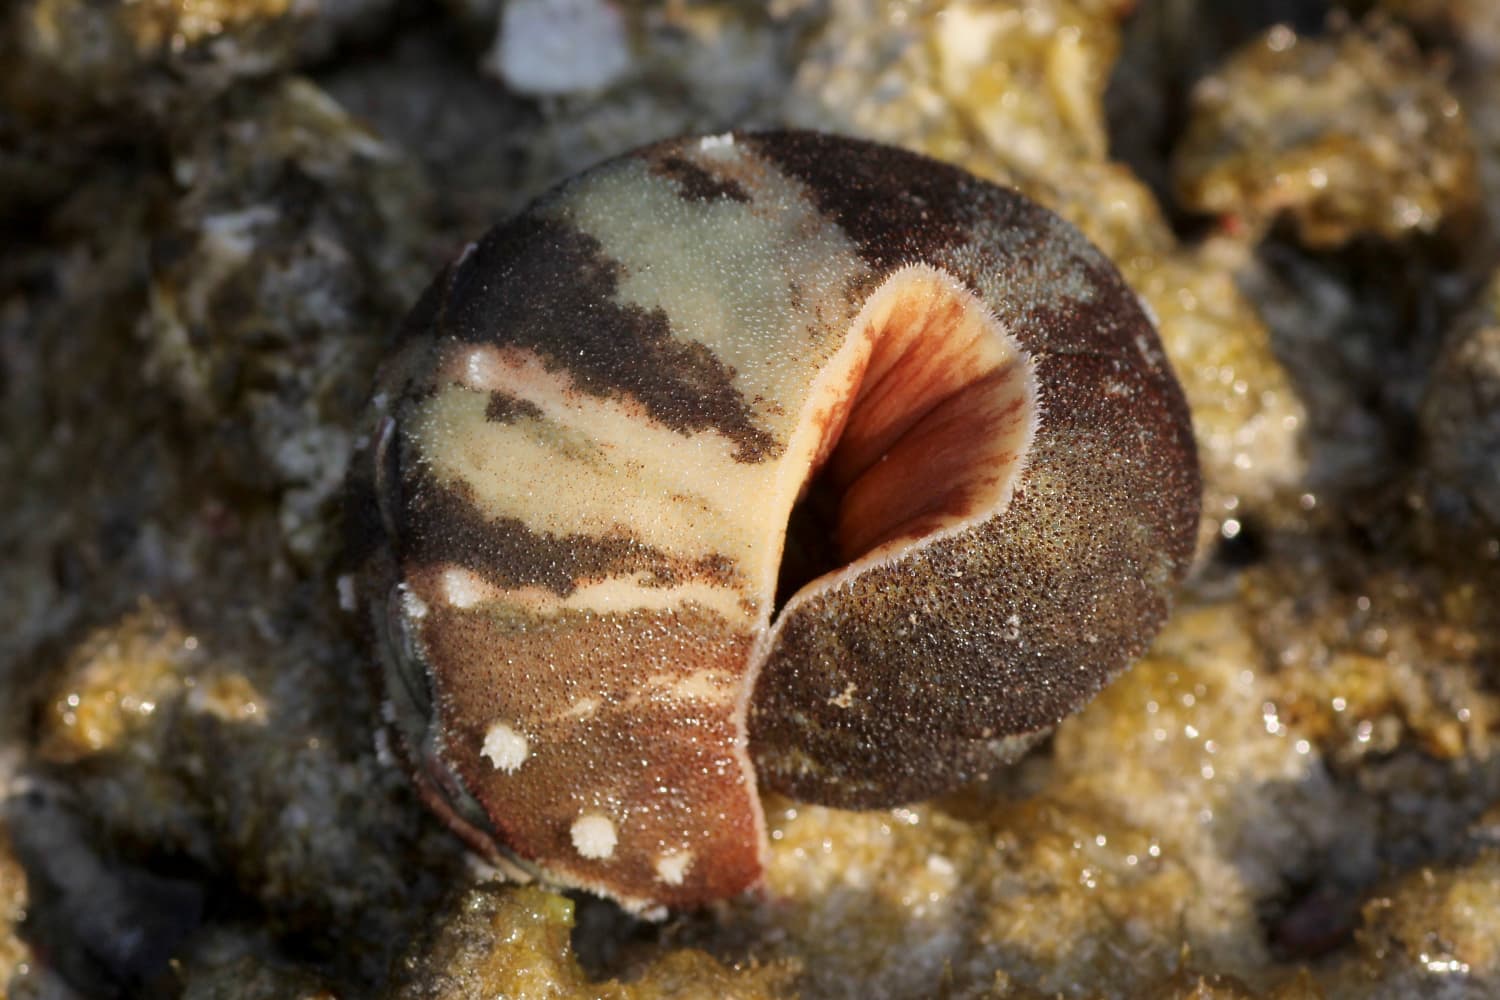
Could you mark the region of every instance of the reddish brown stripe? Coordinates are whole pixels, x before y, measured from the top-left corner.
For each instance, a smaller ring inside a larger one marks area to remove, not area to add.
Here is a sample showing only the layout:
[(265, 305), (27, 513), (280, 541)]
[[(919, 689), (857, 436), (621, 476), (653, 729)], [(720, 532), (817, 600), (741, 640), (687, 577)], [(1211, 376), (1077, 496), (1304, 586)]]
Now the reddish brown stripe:
[[(452, 765), (468, 787), (486, 804), (504, 841), (525, 856), (545, 858), (577, 877), (608, 885), (613, 893), (681, 905), (697, 904), (742, 890), (760, 874), (753, 783), (733, 751), (738, 737), (732, 702), (707, 703), (675, 694), (670, 684), (707, 668), (742, 676), (753, 639), (710, 613), (688, 609), (607, 615), (571, 612), (549, 619), (518, 617), (510, 627), (491, 616), (442, 608), (433, 611), (427, 628)], [(479, 754), (487, 728), (499, 719), (529, 737), (530, 758), (513, 772), (501, 772)], [(604, 814), (615, 826), (619, 842), (609, 859), (581, 857), (571, 839), (571, 825), (583, 811)], [(697, 856), (679, 887), (661, 881), (654, 865), (663, 848), (685, 846)], [(578, 699), (588, 697), (599, 702), (594, 712), (569, 714)], [(653, 680), (667, 681), (642, 699), (643, 685)]]

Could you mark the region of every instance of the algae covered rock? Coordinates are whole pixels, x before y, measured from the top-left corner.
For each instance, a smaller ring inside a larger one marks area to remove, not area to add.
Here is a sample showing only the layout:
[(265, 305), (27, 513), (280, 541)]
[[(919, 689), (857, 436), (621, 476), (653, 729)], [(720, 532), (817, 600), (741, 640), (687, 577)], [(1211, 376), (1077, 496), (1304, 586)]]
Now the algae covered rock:
[(1462, 108), (1440, 75), (1427, 65), (1408, 36), (1396, 28), (1339, 31), (1332, 38), (1306, 38), (1278, 25), (1198, 84), (1193, 96), (1193, 114), (1176, 154), (1176, 187), (1186, 207), (1232, 219), (1234, 224), (1259, 232), (1283, 212), (1292, 217), (1304, 241), (1318, 245), (1340, 244), (1358, 232), (1374, 232), (1389, 238), (1435, 231), (1446, 222), (1464, 229), (1478, 203), (1475, 153)]
[(390, 995), (395, 1000), (459, 1000), (477, 996), (595, 998), (602, 1000), (651, 1000), (711, 996), (735, 1000), (759, 1000), (787, 996), (792, 968), (784, 964), (727, 967), (701, 951), (677, 948), (633, 971), (628, 981), (596, 982), (584, 972), (573, 952), (570, 937), (575, 925), (575, 905), (569, 898), (535, 887), (478, 886), (462, 894), (439, 913), (426, 941), (407, 960)]
[(1492, 525), (1500, 525), (1500, 394), (1500, 274), (1491, 278), (1474, 309), (1450, 332), (1437, 361), (1422, 404), (1421, 419), (1429, 457), (1428, 462), (1440, 491), (1460, 499)]
[(79, 0), (21, 0), (0, 13), (0, 57), (9, 68), (0, 86), (7, 107), (38, 123), (91, 117), (113, 113), (166, 117), (182, 106), (223, 91), (240, 81), (284, 72), (328, 54), (341, 42), (375, 32), (392, 14), (393, 0), (316, 0), (308, 4), (284, 0), (154, 0), (100, 4)]
[[(1323, 21), (1327, 5), (1277, 0), (1227, 6), (1097, 0), (593, 2), (623, 28), (624, 67), (587, 86), (542, 92), (505, 68), (499, 33), (527, 4), (456, 0), (443, 4), (16, 0), (0, 14), (0, 394), (0, 796), (0, 991), (14, 997), (180, 995), (191, 998), (521, 995), (819, 997), (1482, 997), (1497, 991), (1496, 871), (1500, 630), (1494, 245), (1483, 227), (1500, 214), (1494, 6), (1477, 0), (1387, 0), (1341, 4), (1364, 21)], [(379, 738), (381, 712), (341, 597), (339, 482), (376, 360), (432, 270), (540, 190), (606, 156), (673, 133), (783, 124), (835, 129), (937, 155), (1052, 206), (1101, 246), (1153, 312), (1192, 409), (1208, 492), (1198, 575), (1147, 658), (1014, 767), (938, 801), (865, 814), (773, 802), (766, 888), (707, 910), (644, 924), (597, 900), (497, 882), (426, 814)], [(1102, 99), (1128, 79), (1149, 116), (1148, 143), (1120, 141), (1144, 122)], [(136, 951), (121, 924), (151, 929)]]

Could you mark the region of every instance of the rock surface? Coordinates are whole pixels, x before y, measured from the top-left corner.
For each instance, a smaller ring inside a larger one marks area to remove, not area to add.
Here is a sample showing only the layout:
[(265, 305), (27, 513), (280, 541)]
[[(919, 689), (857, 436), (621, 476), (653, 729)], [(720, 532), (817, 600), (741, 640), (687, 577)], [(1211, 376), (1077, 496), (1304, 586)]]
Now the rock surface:
[[(1274, 0), (1223, 6), (1108, 0), (816, 0), (589, 3), (609, 66), (515, 67), (536, 5), (485, 0), (98, 4), (21, 0), (0, 26), (0, 300), (0, 746), (0, 994), (22, 997), (686, 996), (1483, 997), (1500, 993), (1500, 756), (1500, 486), (1497, 482), (1500, 119), (1493, 108), (1500, 26), (1481, 0), (1357, 3)], [(1012, 770), (944, 800), (866, 815), (773, 802), (771, 872), (764, 892), (659, 924), (637, 923), (602, 901), (495, 883), (419, 805), (382, 744), (362, 646), (344, 609), (337, 488), (382, 346), (432, 271), (492, 222), (596, 159), (671, 133), (784, 123), (842, 130), (924, 151), (1019, 188), (1070, 218), (1107, 251), (1154, 312), (1193, 409), (1208, 491), (1198, 570), (1152, 653)]]

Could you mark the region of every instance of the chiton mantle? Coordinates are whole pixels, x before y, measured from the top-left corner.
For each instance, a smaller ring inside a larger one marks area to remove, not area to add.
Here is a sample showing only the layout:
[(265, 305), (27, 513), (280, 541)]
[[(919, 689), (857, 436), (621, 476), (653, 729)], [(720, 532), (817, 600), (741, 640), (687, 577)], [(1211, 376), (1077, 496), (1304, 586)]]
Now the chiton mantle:
[(766, 849), (759, 789), (852, 809), (927, 799), (1014, 758), (1146, 649), (1191, 558), (1199, 507), (1199, 473), (1186, 405), (1146, 312), (1109, 262), (1069, 224), (1017, 194), (920, 155), (859, 140), (791, 131), (684, 138), (642, 148), (568, 181), (469, 247), (435, 279), (405, 322), (378, 379), (366, 444), (351, 466), (348, 521), (359, 596), (375, 635), (392, 727), (424, 798), (479, 851), (560, 884), (601, 892), (638, 911), (703, 904), (756, 884)]

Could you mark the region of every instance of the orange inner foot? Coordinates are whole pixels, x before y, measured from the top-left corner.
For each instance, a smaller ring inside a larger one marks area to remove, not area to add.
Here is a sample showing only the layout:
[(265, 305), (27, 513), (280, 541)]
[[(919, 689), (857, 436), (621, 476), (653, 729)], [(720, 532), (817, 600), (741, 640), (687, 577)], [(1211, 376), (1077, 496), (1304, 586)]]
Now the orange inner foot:
[(925, 538), (983, 519), (1003, 508), (1009, 500), (1034, 432), (1037, 415), (1035, 383), (1028, 358), (977, 296), (944, 272), (924, 265), (899, 270), (869, 296), (850, 333), (868, 345), (854, 360), (846, 383), (853, 388), (830, 416), (807, 484), (791, 516), (778, 589), (778, 605), (803, 585), (823, 575), (844, 570), (852, 563), (876, 561)]

